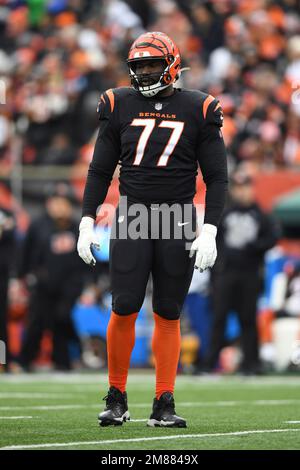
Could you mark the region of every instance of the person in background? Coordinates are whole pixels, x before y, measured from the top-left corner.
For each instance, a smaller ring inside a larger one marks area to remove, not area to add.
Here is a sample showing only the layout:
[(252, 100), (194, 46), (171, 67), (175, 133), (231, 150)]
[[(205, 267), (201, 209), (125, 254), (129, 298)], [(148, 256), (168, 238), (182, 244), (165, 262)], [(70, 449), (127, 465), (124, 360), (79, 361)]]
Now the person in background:
[(238, 171), (231, 177), (230, 205), (224, 213), (221, 221), (217, 239), (218, 258), (212, 273), (213, 323), (210, 347), (204, 362), (205, 371), (212, 371), (215, 367), (224, 342), (224, 333), (227, 316), (232, 310), (238, 314), (241, 328), (241, 346), (243, 357), (240, 367), (241, 373), (250, 374), (255, 374), (261, 371), (258, 352), (258, 338), (256, 322), (257, 301), (260, 290), (262, 269), (265, 252), (274, 246), (278, 237), (278, 229), (270, 217), (261, 210), (255, 201), (255, 197), (253, 181), (248, 175)]
[(8, 372), (9, 368), (9, 348), (7, 332), (7, 317), (8, 295), (8, 288), (10, 273), (13, 264), (15, 248), (15, 220), (12, 213), (4, 207), (0, 206), (0, 341), (3, 341), (5, 345), (6, 353), (5, 363), (3, 369)]
[(20, 355), (21, 366), (26, 370), (30, 370), (32, 363), (39, 351), (40, 342), (44, 331), (49, 329), (53, 333), (53, 361), (57, 370), (68, 370), (72, 367), (69, 355), (69, 342), (77, 339), (71, 318), (72, 309), (83, 288), (85, 271), (85, 267), (78, 259), (76, 248), (76, 243), (78, 235), (78, 225), (73, 214), (73, 209), (66, 185), (58, 185), (46, 201), (46, 212), (31, 223), (23, 243), (19, 271), (19, 278), (26, 280), (31, 289), (31, 295), (27, 325)]

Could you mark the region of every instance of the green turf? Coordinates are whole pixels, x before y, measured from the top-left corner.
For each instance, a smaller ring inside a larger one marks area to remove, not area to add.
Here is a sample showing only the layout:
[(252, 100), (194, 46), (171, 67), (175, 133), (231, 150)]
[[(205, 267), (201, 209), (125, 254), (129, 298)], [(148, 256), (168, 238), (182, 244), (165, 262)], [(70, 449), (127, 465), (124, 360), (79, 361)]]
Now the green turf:
[[(0, 376), (0, 447), (35, 445), (39, 448), (56, 449), (127, 449), (188, 449), (192, 450), (211, 449), (300, 449), (300, 381), (300, 377), (271, 377), (252, 379), (245, 379), (234, 377), (213, 378), (178, 376), (175, 396), (177, 413), (186, 418), (188, 423), (188, 429), (172, 429), (146, 428), (146, 421), (150, 414), (153, 397), (154, 378), (152, 373), (144, 374), (131, 373), (128, 386), (129, 406), (132, 419), (144, 419), (144, 421), (126, 423), (121, 427), (98, 428), (97, 413), (102, 410), (104, 402), (100, 399), (106, 394), (106, 376), (97, 374), (4, 376)], [(53, 444), (55, 443), (72, 444), (61, 446), (39, 447), (40, 444)], [(33, 418), (10, 420), (2, 417), (30, 416)], [(230, 434), (245, 431), (260, 431), (239, 435)], [(157, 436), (164, 439), (146, 440)], [(53, 409), (44, 409), (40, 407), (53, 407)], [(129, 441), (132, 439), (146, 439), (137, 441)], [(299, 421), (293, 424), (285, 421)], [(174, 436), (169, 440), (164, 438), (168, 436)], [(113, 442), (120, 439), (126, 442)]]

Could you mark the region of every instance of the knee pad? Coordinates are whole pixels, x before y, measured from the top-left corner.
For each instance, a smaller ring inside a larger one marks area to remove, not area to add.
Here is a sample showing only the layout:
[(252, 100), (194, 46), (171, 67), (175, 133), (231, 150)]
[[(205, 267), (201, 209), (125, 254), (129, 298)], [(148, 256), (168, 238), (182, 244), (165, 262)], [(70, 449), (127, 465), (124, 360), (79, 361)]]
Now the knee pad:
[(181, 311), (181, 305), (175, 301), (171, 299), (159, 299), (153, 302), (153, 309), (155, 313), (163, 318), (170, 320), (175, 320), (179, 319)]
[(142, 301), (141, 301), (135, 296), (129, 293), (121, 293), (113, 296), (112, 305), (112, 309), (116, 314), (121, 315), (129, 315), (133, 313), (135, 313), (139, 311), (142, 305)]

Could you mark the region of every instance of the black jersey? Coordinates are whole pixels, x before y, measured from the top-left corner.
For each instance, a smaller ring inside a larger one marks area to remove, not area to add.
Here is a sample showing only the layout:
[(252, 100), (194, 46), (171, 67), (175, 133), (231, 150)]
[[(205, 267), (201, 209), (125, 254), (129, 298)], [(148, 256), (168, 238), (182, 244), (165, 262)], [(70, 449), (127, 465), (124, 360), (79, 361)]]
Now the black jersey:
[(172, 96), (147, 98), (132, 88), (125, 87), (106, 91), (101, 96), (98, 107), (100, 127), (92, 161), (90, 165), (83, 203), (83, 214), (95, 217), (96, 209), (104, 200), (114, 171), (118, 163), (120, 164), (120, 194), (128, 197), (129, 201), (148, 204), (157, 203), (191, 202), (195, 194), (195, 186), (197, 171), (199, 165), (207, 188), (206, 201), (205, 222), (217, 225), (223, 209), (227, 182), (227, 169), (225, 147), (220, 129), (223, 123), (222, 109), (218, 101), (210, 95), (197, 91), (174, 89)]

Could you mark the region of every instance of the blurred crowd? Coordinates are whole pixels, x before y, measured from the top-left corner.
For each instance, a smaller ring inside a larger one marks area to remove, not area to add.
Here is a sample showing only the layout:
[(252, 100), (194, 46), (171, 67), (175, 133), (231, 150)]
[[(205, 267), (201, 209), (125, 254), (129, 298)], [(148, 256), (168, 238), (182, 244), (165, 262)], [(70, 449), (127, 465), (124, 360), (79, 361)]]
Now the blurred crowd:
[[(48, 171), (49, 165), (78, 169), (83, 182), (92, 155), (98, 126), (96, 108), (101, 93), (108, 88), (130, 85), (126, 62), (129, 46), (142, 31), (162, 31), (171, 36), (181, 49), (184, 71), (177, 86), (205, 91), (219, 98), (224, 111), (224, 138), (227, 146), (230, 175), (233, 183), (236, 169), (250, 176), (244, 182), (236, 181), (231, 188), (232, 203), (224, 218), (224, 239), (226, 219), (233, 220), (231, 211), (235, 211), (236, 227), (229, 227), (231, 244), (221, 246), (219, 260), (211, 279), (195, 279), (186, 301), (183, 328), (197, 332), (196, 348), (200, 354), (196, 360), (200, 369), (213, 370), (222, 347), (226, 316), (235, 308), (241, 324), (240, 334), (246, 371), (258, 372), (258, 337), (255, 324), (257, 300), (262, 291), (262, 270), (265, 252), (273, 246), (280, 235), (256, 206), (252, 184), (257, 172), (281, 169), (297, 169), (300, 165), (300, 0), (0, 0), (0, 178), (16, 197), (19, 191), (9, 183), (12, 173), (19, 178), (17, 163)], [(4, 185), (0, 183), (0, 339), (7, 341), (7, 303), (10, 319), (20, 321), (21, 331), (14, 330), (14, 321), (9, 324), (10, 349), (6, 358), (17, 357), (23, 370), (29, 370), (40, 349), (45, 351), (43, 336), (46, 329), (52, 330), (52, 360), (58, 370), (68, 370), (74, 366), (70, 361), (69, 346), (71, 342), (79, 345), (79, 354), (89, 356), (89, 366), (94, 367), (94, 348), (102, 350), (105, 365), (105, 347), (86, 342), (88, 336), (98, 336), (99, 324), (103, 326), (103, 342), (109, 313), (107, 260), (99, 260), (92, 276), (79, 262), (76, 247), (79, 202), (69, 187), (59, 185), (48, 195), (42, 213), (23, 224), (20, 208), (15, 205), (12, 212), (1, 206)], [(150, 336), (152, 314), (147, 318), (147, 303), (151, 295), (151, 285), (137, 323), (137, 330), (141, 332), (141, 343), (145, 344), (144, 331)], [(26, 184), (35, 187), (40, 206), (46, 179), (32, 182), (25, 179), (22, 183), (25, 208), (29, 206), (26, 196)], [(256, 210), (263, 229), (255, 228), (251, 218)], [(227, 263), (226, 256), (232, 260), (232, 249), (237, 253), (237, 265)], [(217, 274), (221, 262), (225, 263), (228, 276)], [(239, 283), (242, 275), (248, 291), (243, 296)], [(219, 295), (223, 288), (226, 292), (226, 306)], [(249, 269), (249, 260), (253, 268), (248, 280), (244, 278)], [(149, 351), (146, 349), (144, 364), (148, 364)], [(182, 351), (189, 351), (191, 343), (187, 342)], [(265, 334), (264, 341), (269, 344), (271, 335)], [(276, 268), (281, 273), (284, 260)], [(83, 288), (81, 303), (76, 302)], [(284, 311), (283, 300), (277, 310)], [(213, 282), (215, 295), (210, 297)], [(137, 356), (141, 362), (142, 348)], [(25, 335), (22, 329), (26, 317)], [(236, 301), (237, 290), (241, 298)], [(91, 320), (87, 326), (88, 312)]]
[(254, 168), (269, 168), (300, 165), (300, 33), (299, 0), (26, 0), (0, 0), (0, 73), (2, 94), (7, 106), (0, 106), (0, 154), (1, 176), (8, 175), (14, 161), (14, 134), (22, 136), (22, 160), (24, 164), (47, 165), (70, 165), (78, 161), (89, 163), (97, 126), (96, 107), (101, 92), (105, 89), (129, 84), (126, 62), (127, 52), (132, 41), (145, 30), (160, 30), (170, 35), (180, 47), (184, 66), (191, 69), (182, 74), (179, 86), (206, 91), (220, 99), (225, 115), (224, 136), (228, 147), (231, 167), (241, 162), (251, 163)]

